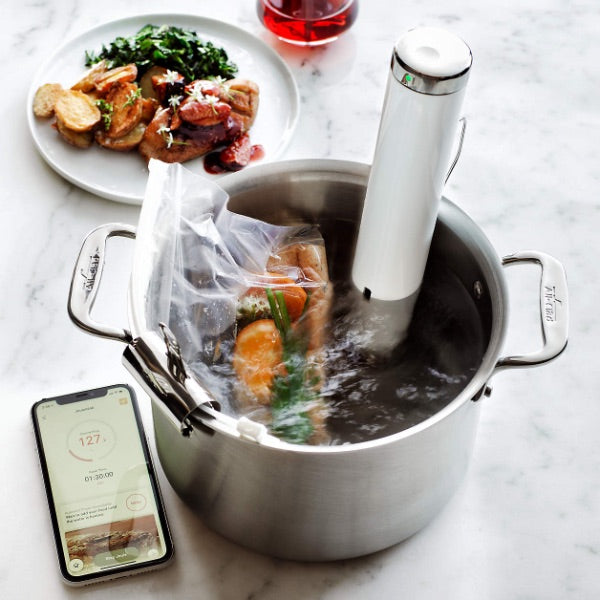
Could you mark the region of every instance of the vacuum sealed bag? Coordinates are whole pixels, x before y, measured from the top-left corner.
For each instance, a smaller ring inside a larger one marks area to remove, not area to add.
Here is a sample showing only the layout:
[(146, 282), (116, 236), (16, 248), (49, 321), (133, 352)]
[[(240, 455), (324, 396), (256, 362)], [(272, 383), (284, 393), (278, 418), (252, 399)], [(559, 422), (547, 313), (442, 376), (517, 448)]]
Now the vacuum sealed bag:
[(324, 357), (324, 336), (327, 328), (331, 291), (323, 240), (317, 228), (311, 225), (279, 226), (231, 212), (227, 207), (227, 194), (215, 183), (191, 172), (177, 163), (169, 164), (151, 160), (149, 179), (138, 230), (136, 252), (144, 254), (143, 260), (136, 260), (135, 277), (143, 280), (146, 293), (142, 328), (160, 333), (160, 323), (166, 324), (179, 343), (184, 361), (199, 381), (231, 416), (245, 416), (267, 425), (274, 435), (293, 443), (323, 443), (327, 437), (325, 426), (327, 410), (320, 393), (325, 378)]

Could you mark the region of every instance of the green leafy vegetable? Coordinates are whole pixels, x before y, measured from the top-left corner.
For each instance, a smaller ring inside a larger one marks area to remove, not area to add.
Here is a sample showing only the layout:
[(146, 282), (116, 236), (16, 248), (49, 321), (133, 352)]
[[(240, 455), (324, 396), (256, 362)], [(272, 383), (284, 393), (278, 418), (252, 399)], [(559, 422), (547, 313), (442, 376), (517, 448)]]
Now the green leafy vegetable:
[(272, 421), (271, 428), (276, 435), (285, 440), (294, 443), (306, 443), (312, 434), (314, 430), (310, 417), (306, 412), (311, 403), (318, 399), (314, 387), (318, 383), (311, 378), (310, 367), (306, 359), (307, 345), (302, 335), (297, 333), (292, 329), (283, 294), (280, 290), (274, 291), (267, 287), (266, 292), (271, 312), (282, 341), (282, 361), (285, 367), (286, 375), (276, 375), (273, 382), (271, 406), (272, 412)]
[(118, 37), (107, 46), (103, 45), (100, 52), (85, 51), (86, 66), (90, 66), (102, 60), (106, 60), (109, 69), (135, 62), (138, 69), (138, 79), (154, 64), (180, 73), (189, 81), (217, 76), (229, 79), (237, 74), (237, 66), (229, 58), (224, 49), (215, 46), (209, 41), (203, 42), (195, 32), (172, 26), (158, 26), (149, 24), (140, 29), (135, 35), (128, 37)]

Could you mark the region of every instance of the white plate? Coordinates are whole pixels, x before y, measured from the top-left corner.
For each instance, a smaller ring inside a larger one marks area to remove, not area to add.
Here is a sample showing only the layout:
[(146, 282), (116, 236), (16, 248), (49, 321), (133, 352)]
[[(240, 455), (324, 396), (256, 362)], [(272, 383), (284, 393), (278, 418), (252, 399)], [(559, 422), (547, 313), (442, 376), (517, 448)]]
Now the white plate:
[[(95, 145), (88, 149), (77, 149), (62, 140), (52, 126), (53, 119), (39, 119), (34, 116), (32, 110), (33, 97), (38, 87), (44, 83), (57, 82), (68, 88), (79, 79), (86, 69), (84, 64), (85, 50), (99, 51), (103, 44), (107, 45), (118, 36), (131, 36), (146, 24), (172, 25), (195, 31), (201, 39), (224, 48), (230, 58), (238, 67), (238, 75), (255, 81), (260, 89), (260, 106), (256, 120), (250, 132), (252, 143), (263, 145), (266, 155), (259, 163), (276, 159), (288, 144), (297, 123), (299, 107), (299, 94), (291, 72), (274, 50), (252, 35), (230, 24), (197, 16), (178, 14), (155, 14), (137, 16), (106, 23), (83, 33), (60, 47), (46, 62), (36, 75), (29, 91), (27, 109), (29, 127), (38, 150), (51, 167), (72, 183), (97, 195), (121, 202), (141, 204), (147, 179), (146, 163), (138, 153), (118, 153)], [(185, 163), (187, 168), (212, 178), (204, 169), (202, 157)]]

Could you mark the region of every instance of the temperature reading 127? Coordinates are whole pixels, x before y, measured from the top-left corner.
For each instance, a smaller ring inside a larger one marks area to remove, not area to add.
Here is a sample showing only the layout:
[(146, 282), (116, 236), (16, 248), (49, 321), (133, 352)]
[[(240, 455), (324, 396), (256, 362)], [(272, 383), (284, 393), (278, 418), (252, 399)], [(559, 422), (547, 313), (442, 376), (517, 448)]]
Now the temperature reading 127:
[(87, 420), (79, 423), (74, 426), (69, 434), (67, 446), (69, 454), (74, 458), (81, 461), (90, 462), (106, 457), (113, 449), (116, 443), (116, 437), (113, 428), (107, 422), (100, 420)]
[(102, 443), (107, 441), (105, 437), (101, 436), (98, 432), (94, 434), (87, 435), (84, 437), (79, 437), (79, 441), (82, 447), (90, 446)]

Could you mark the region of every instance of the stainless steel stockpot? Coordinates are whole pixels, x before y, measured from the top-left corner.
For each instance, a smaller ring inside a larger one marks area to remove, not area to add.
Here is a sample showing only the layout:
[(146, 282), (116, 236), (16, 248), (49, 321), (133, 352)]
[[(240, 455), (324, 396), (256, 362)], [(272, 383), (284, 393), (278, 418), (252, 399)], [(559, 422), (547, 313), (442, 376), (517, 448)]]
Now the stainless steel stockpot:
[[(517, 253), (500, 260), (480, 228), (454, 204), (443, 198), (429, 257), (447, 263), (474, 301), (485, 341), (479, 367), (462, 392), (438, 413), (407, 430), (371, 441), (337, 446), (295, 446), (275, 439), (261, 426), (223, 414), (183, 362), (177, 341), (165, 324), (159, 333), (145, 328), (145, 298), (149, 290), (143, 288), (143, 278), (132, 277), (129, 293), (130, 329), (120, 329), (95, 323), (90, 316), (102, 271), (106, 239), (116, 234), (135, 238), (135, 228), (120, 224), (100, 226), (86, 238), (76, 265), (69, 298), (69, 312), (74, 322), (90, 333), (126, 342), (123, 363), (152, 397), (156, 443), (162, 467), (176, 492), (211, 528), (241, 545), (281, 558), (315, 561), (349, 558), (377, 551), (409, 537), (428, 523), (451, 497), (465, 474), (473, 447), (483, 397), (489, 394), (488, 380), (502, 368), (540, 365), (558, 356), (566, 346), (568, 315), (566, 280), (562, 266), (550, 256), (531, 251)], [(328, 228), (359, 222), (369, 167), (358, 163), (329, 160), (300, 160), (261, 165), (223, 178), (219, 183), (230, 195), (230, 209), (268, 220), (284, 215), (319, 223)], [(540, 309), (543, 338), (542, 349), (529, 355), (500, 357), (507, 324), (507, 294), (503, 273), (504, 265), (525, 261), (541, 264)], [(136, 258), (144, 249), (136, 248)]]

